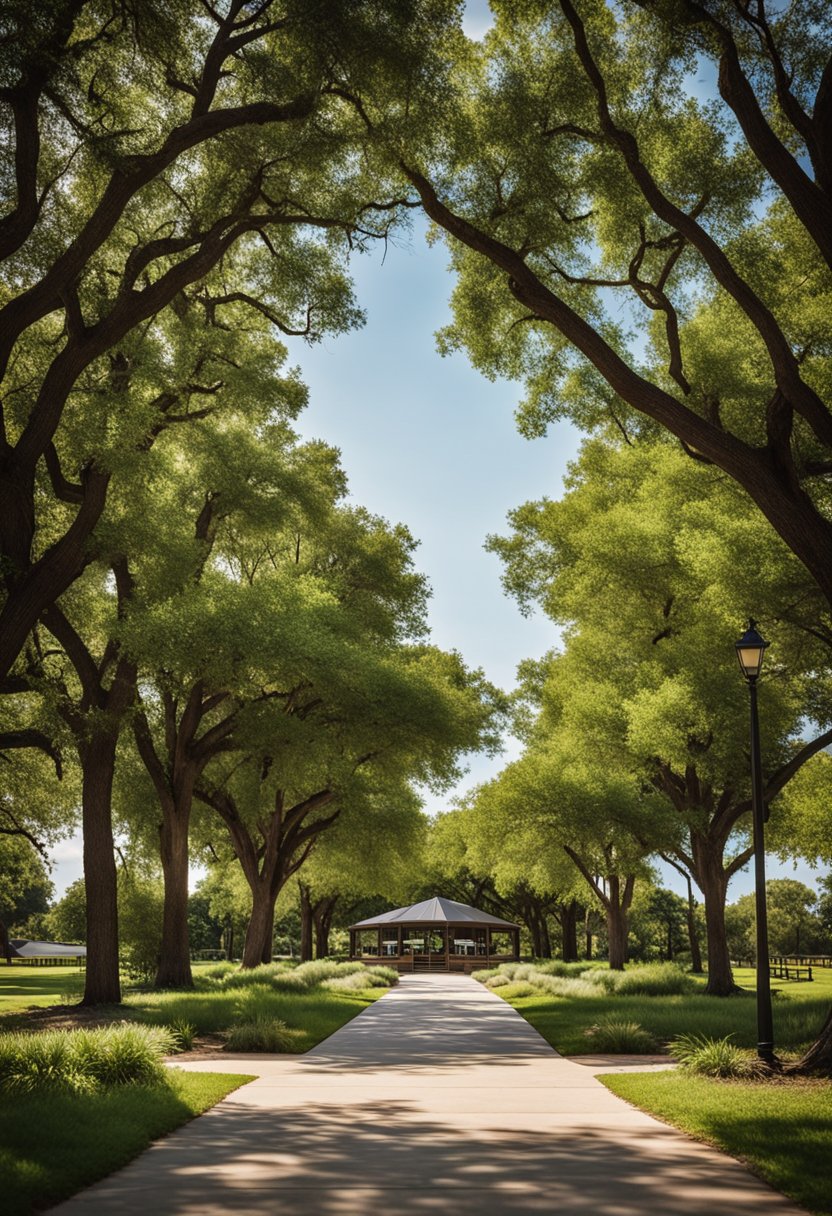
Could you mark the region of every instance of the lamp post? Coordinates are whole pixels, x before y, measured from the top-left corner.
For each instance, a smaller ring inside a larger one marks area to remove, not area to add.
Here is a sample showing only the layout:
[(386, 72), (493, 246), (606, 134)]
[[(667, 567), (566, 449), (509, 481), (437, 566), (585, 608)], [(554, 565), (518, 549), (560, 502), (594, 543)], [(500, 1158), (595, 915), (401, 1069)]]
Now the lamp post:
[(735, 644), (740, 668), (748, 683), (750, 702), (750, 726), (753, 834), (755, 869), (756, 930), (756, 992), (758, 1041), (757, 1048), (758, 1056), (769, 1065), (774, 1063), (774, 1048), (767, 919), (764, 835), (764, 811), (757, 697), (757, 681), (761, 671), (765, 650), (769, 645), (757, 631), (755, 621), (751, 618), (748, 630)]

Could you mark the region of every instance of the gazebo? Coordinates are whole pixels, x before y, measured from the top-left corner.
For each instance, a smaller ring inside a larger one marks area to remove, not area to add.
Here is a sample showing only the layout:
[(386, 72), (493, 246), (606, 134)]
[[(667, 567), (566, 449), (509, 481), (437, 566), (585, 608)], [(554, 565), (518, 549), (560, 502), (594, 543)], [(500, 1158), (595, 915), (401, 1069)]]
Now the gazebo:
[(467, 972), (505, 962), (518, 960), (520, 926), (467, 905), (440, 897), (435, 897), (420, 903), (381, 914), (350, 926), (350, 958), (372, 964), (384, 963), (403, 971), (452, 971)]

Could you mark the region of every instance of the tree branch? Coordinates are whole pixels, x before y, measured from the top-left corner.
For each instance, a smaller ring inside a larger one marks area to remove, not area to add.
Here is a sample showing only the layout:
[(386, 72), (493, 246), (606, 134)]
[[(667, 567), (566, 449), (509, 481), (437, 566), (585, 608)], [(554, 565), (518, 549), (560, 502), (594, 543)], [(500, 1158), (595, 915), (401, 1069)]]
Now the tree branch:
[(62, 759), (60, 751), (46, 734), (39, 730), (31, 728), (25, 728), (20, 730), (0, 732), (0, 753), (4, 750), (23, 749), (33, 748), (42, 751), (53, 761), (58, 779), (62, 779)]
[[(817, 393), (802, 380), (798, 362), (775, 317), (737, 271), (723, 250), (698, 222), (670, 201), (660, 188), (642, 160), (636, 138), (627, 130), (617, 125), (610, 111), (605, 80), (591, 52), (583, 23), (570, 0), (560, 0), (560, 5), (572, 29), (577, 56), (596, 95), (601, 128), (613, 144), (617, 146), (632, 177), (655, 214), (672, 228), (676, 229), (702, 256), (718, 283), (731, 295), (758, 331), (768, 351), (778, 385), (824, 444), (832, 446), (832, 417)], [(826, 226), (829, 260), (832, 265), (832, 214)], [(692, 0), (684, 0), (689, 7), (697, 7)], [(816, 221), (809, 230), (817, 227)]]

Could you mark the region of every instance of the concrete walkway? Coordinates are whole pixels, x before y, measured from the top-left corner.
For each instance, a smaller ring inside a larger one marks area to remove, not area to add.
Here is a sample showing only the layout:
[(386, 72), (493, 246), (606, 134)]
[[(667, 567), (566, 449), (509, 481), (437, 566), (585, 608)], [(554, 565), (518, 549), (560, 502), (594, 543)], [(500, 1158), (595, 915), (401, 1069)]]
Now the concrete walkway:
[(633, 1109), (607, 1091), (588, 1069), (559, 1057), (515, 1011), (481, 985), (465, 976), (406, 976), (399, 986), (306, 1056), (293, 1058), (240, 1056), (192, 1062), (201, 1071), (259, 1072), (259, 1078), (153, 1147), (126, 1168), (53, 1210), (63, 1216), (217, 1216), (228, 1212), (257, 1216), (524, 1216), (530, 1214), (600, 1216), (799, 1216), (800, 1210), (733, 1161)]

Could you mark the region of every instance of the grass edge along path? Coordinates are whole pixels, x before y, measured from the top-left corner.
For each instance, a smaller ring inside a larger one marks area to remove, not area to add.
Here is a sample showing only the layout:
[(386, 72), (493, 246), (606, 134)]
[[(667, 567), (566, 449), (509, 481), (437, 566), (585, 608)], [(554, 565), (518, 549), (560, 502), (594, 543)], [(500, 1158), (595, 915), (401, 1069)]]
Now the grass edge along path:
[(670, 1072), (602, 1075), (598, 1079), (616, 1095), (649, 1114), (744, 1162), (751, 1170), (777, 1190), (818, 1216), (832, 1214), (832, 1084), (823, 1081), (755, 1082), (724, 1081)]
[[(546, 992), (526, 993), (529, 984), (509, 984), (492, 990), (513, 1006), (557, 1051), (566, 1056), (581, 1055), (599, 1050), (585, 1032), (595, 1023), (608, 1018), (637, 1022), (651, 1035), (658, 1050), (679, 1034), (686, 1033), (718, 1038), (731, 1035), (737, 1046), (753, 1049), (757, 1040), (754, 973), (736, 968), (735, 977), (744, 990), (733, 997), (719, 998), (704, 995), (704, 978), (690, 978), (692, 991), (668, 995), (658, 991), (648, 994), (606, 992), (600, 985), (586, 995), (554, 995)], [(795, 1052), (805, 1049), (815, 1038), (827, 1016), (832, 998), (832, 970), (818, 970), (814, 984), (773, 984), (775, 1037), (778, 1050)], [(621, 975), (635, 975), (650, 968), (632, 965)]]
[(28, 1096), (3, 1097), (0, 1101), (0, 1170), (3, 1216), (25, 1216), (56, 1204), (127, 1164), (154, 1142), (207, 1110), (254, 1077), (242, 1074), (190, 1073), (173, 1070), (164, 1084), (152, 1086), (119, 1086), (88, 1095), (49, 1092)]

